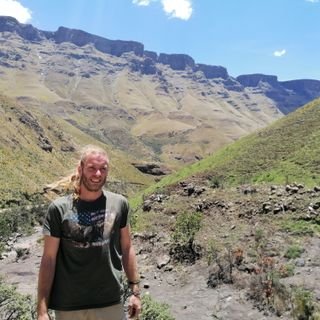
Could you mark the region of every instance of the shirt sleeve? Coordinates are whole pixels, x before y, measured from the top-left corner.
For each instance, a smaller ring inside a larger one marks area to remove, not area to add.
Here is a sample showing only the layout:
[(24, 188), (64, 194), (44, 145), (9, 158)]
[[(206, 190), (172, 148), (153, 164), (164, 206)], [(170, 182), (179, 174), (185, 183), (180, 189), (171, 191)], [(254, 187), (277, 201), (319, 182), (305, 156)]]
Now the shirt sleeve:
[(54, 203), (51, 203), (48, 208), (48, 210), (45, 219), (43, 229), (43, 234), (55, 237), (61, 238), (62, 233), (61, 228), (62, 224), (62, 220), (61, 213), (57, 207)]

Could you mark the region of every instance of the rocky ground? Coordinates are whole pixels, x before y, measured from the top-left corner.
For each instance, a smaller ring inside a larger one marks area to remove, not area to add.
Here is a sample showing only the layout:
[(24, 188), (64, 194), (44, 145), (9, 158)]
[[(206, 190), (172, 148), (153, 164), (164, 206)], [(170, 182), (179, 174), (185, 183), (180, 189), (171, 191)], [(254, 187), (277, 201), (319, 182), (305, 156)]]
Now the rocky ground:
[[(247, 319), (251, 320), (276, 319), (280, 318), (270, 312), (257, 310), (248, 298), (246, 289), (237, 288), (232, 285), (224, 284), (214, 289), (207, 287), (207, 268), (199, 262), (191, 267), (181, 267), (177, 270), (163, 271), (154, 265), (144, 264), (145, 257), (138, 254), (140, 268), (143, 276), (142, 285), (144, 294), (148, 292), (159, 302), (168, 303), (176, 320), (191, 319), (207, 320), (218, 319)], [(42, 247), (38, 240), (40, 236), (38, 229), (35, 234), (29, 237), (20, 237), (16, 244), (16, 248), (29, 248), (29, 254), (17, 260), (13, 253), (0, 261), (1, 272), (9, 283), (15, 284), (21, 293), (36, 295), (37, 272), (39, 267)], [(319, 254), (320, 238), (313, 238), (302, 258), (306, 263), (302, 266), (297, 268), (294, 276), (284, 279), (288, 283), (315, 290), (318, 300), (320, 300), (320, 292), (318, 284), (320, 283), (320, 258)], [(293, 319), (289, 314), (280, 317), (282, 319)]]
[[(167, 195), (154, 195), (145, 200), (143, 214), (148, 218), (153, 214), (160, 218), (148, 232), (134, 232), (134, 242), (139, 263), (143, 293), (150, 293), (155, 300), (168, 304), (173, 315), (177, 320), (194, 319), (204, 320), (219, 319), (229, 320), (242, 319), (254, 320), (261, 319), (293, 319), (289, 309), (291, 302), (287, 300), (287, 306), (281, 308), (281, 315), (274, 312), (262, 301), (255, 301), (254, 294), (260, 294), (252, 290), (252, 279), (258, 275), (261, 263), (249, 253), (254, 244), (255, 231), (258, 227), (264, 230), (268, 236), (264, 244), (265, 256), (270, 261), (274, 259), (273, 270), (280, 270), (282, 265), (293, 265), (293, 273), (279, 280), (289, 289), (297, 286), (311, 291), (315, 301), (320, 301), (320, 234), (307, 232), (302, 234), (271, 228), (270, 222), (279, 218), (278, 208), (283, 215), (299, 215), (306, 218), (311, 215), (317, 215), (318, 191), (309, 191), (301, 187), (296, 189), (256, 190), (249, 188), (239, 190), (234, 194), (222, 199), (217, 192), (188, 184), (181, 184)], [(21, 293), (36, 295), (37, 274), (41, 257), (41, 228), (37, 227), (34, 234), (27, 237), (13, 236), (8, 246), (9, 252), (1, 257), (0, 264), (1, 273), (9, 283), (15, 284)], [(195, 242), (202, 249), (200, 257), (192, 262), (177, 262), (170, 251), (172, 244), (169, 233), (173, 226), (180, 202), (183, 202), (185, 207), (192, 207), (205, 216), (208, 225), (202, 227)], [(224, 274), (220, 275), (218, 259), (208, 262), (208, 252), (203, 244), (213, 239), (222, 239), (231, 246), (235, 243), (243, 249), (240, 262), (233, 267), (232, 281)], [(303, 249), (300, 256), (290, 259), (284, 257), (283, 249), (297, 242)], [(271, 220), (263, 220), (260, 215), (265, 219), (267, 215)], [(300, 207), (305, 205), (305, 211)], [(216, 277), (219, 272), (220, 277)]]

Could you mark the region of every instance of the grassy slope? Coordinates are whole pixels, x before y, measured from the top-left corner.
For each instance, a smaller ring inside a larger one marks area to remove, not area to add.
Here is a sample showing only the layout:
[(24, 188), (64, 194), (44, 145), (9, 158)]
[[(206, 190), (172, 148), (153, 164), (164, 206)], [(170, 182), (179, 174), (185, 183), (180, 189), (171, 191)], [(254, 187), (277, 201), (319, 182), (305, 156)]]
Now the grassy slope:
[[(99, 144), (108, 151), (111, 161), (110, 182), (116, 184), (120, 181), (122, 192), (127, 192), (122, 182), (134, 185), (149, 185), (153, 180), (140, 173), (137, 169), (130, 165), (130, 159), (121, 152), (114, 150), (82, 132), (63, 120), (51, 117), (37, 110), (34, 110), (0, 95), (0, 164), (1, 168), (0, 175), (0, 193), (1, 205), (10, 200), (22, 198), (26, 195), (30, 195), (42, 191), (44, 186), (57, 180), (71, 173), (75, 166), (77, 158), (77, 151), (83, 146), (87, 144)], [(53, 147), (52, 152), (46, 152), (39, 147), (39, 137), (41, 134), (48, 139)], [(76, 151), (68, 152), (62, 152), (60, 148), (64, 146), (73, 146)], [(30, 120), (29, 124), (22, 123), (20, 119), (26, 117)]]
[[(283, 184), (297, 181), (305, 183), (307, 185), (315, 185), (320, 183), (320, 162), (319, 158), (320, 150), (320, 99), (317, 99), (287, 116), (275, 122), (270, 126), (255, 133), (247, 136), (223, 148), (215, 154), (200, 161), (184, 168), (175, 174), (166, 177), (156, 184), (145, 190), (144, 193), (148, 194), (194, 175), (205, 174), (219, 180), (219, 182), (228, 185), (234, 185), (244, 183), (256, 183), (260, 182), (277, 183)], [(135, 207), (141, 200), (141, 195), (132, 199), (132, 206)]]

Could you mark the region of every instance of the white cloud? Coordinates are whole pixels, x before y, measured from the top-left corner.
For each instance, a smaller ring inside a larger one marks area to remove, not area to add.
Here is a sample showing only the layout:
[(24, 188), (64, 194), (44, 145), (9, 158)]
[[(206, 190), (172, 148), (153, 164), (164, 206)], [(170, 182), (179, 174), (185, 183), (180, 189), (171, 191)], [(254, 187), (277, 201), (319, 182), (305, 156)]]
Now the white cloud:
[(183, 20), (187, 20), (191, 17), (193, 9), (192, 8), (192, 4), (191, 0), (161, 0), (163, 7), (163, 8), (167, 15), (174, 18), (178, 18)]
[(161, 2), (164, 12), (171, 18), (176, 18), (184, 20), (188, 20), (191, 16), (193, 11), (192, 6), (192, 0), (132, 0), (132, 3), (139, 6), (148, 6), (153, 2)]
[(135, 4), (139, 6), (148, 6), (150, 4), (151, 0), (134, 0), (132, 1), (134, 5)]
[(317, 3), (320, 1), (318, 0), (305, 0), (306, 2)]
[(280, 50), (274, 51), (273, 55), (276, 57), (281, 57), (286, 54), (286, 50), (284, 49)]
[(5, 16), (11, 16), (15, 18), (21, 23), (26, 23), (30, 21), (32, 17), (32, 13), (31, 10), (25, 7), (19, 2), (15, 0), (0, 0), (0, 15)]

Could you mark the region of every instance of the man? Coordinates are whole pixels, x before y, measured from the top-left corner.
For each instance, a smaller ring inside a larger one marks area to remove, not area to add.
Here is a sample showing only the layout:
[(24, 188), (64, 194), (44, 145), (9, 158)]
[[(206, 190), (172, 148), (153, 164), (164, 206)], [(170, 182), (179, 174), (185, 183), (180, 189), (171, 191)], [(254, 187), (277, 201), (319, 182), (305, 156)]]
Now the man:
[(109, 167), (108, 157), (104, 150), (95, 146), (87, 146), (84, 150), (77, 168), (77, 172), (73, 177), (74, 193), (57, 199), (50, 204), (44, 225), (44, 249), (40, 267), (38, 283), (38, 320), (49, 320), (48, 308), (55, 310), (56, 320), (121, 320), (126, 319), (121, 298), (122, 294), (121, 275), (123, 267), (126, 274), (131, 292), (128, 304), (129, 318), (137, 318), (141, 308), (139, 285), (139, 277), (137, 271), (135, 252), (131, 242), (128, 213), (129, 209), (127, 201), (123, 196), (103, 190), (107, 178)]

